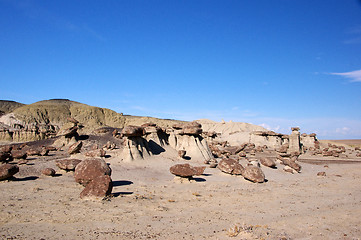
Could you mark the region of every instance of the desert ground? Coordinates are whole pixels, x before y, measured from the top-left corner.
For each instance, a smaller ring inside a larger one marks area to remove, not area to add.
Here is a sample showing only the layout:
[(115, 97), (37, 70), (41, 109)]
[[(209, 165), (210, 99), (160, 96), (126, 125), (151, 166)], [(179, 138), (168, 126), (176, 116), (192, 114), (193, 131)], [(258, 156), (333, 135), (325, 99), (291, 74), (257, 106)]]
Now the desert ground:
[[(359, 239), (361, 235), (361, 184), (361, 162), (341, 163), (324, 160), (323, 164), (301, 163), (302, 172), (298, 174), (285, 173), (279, 163), (276, 170), (261, 166), (266, 176), (267, 182), (257, 184), (246, 180), (242, 177), (223, 173), (216, 168), (206, 168), (203, 175), (195, 178), (193, 182), (182, 184), (175, 182), (169, 169), (172, 165), (187, 161), (177, 158), (170, 150), (156, 156), (130, 163), (122, 163), (111, 157), (105, 159), (112, 169), (113, 190), (111, 196), (102, 201), (80, 200), (79, 195), (83, 187), (74, 181), (73, 172), (60, 171), (55, 165), (55, 159), (63, 158), (65, 153), (59, 151), (49, 156), (30, 158), (28, 164), (20, 166), (20, 171), (13, 179), (0, 182), (1, 194), (0, 239)], [(57, 169), (57, 175), (53, 177), (41, 175), (40, 170), (46, 167)], [(327, 176), (316, 176), (319, 171), (325, 171)]]
[[(216, 122), (206, 119), (190, 122), (123, 115), (108, 109), (102, 109), (64, 99), (53, 99), (26, 105), (10, 101), (0, 101), (0, 146), (0, 170), (0, 239), (186, 239), (361, 239), (361, 140), (318, 140), (315, 134), (301, 133), (299, 127), (293, 127), (291, 135), (276, 133), (252, 124), (231, 122)], [(110, 192), (92, 192), (91, 198), (83, 198), (82, 193), (93, 183), (94, 190), (104, 186), (95, 175), (86, 187), (79, 184), (76, 176), (81, 164), (90, 159), (92, 163), (101, 161), (106, 168), (111, 167), (111, 180), (108, 172), (99, 174), (113, 184)], [(205, 168), (203, 173), (191, 174), (194, 178), (185, 178), (181, 181), (169, 168), (183, 163)], [(65, 159), (82, 160), (74, 171), (64, 171), (58, 164)], [(247, 179), (246, 169), (258, 169), (258, 181)], [(53, 177), (42, 173), (47, 167), (57, 171)], [(266, 158), (276, 166), (270, 168), (263, 162)], [(17, 169), (10, 175), (3, 169)]]

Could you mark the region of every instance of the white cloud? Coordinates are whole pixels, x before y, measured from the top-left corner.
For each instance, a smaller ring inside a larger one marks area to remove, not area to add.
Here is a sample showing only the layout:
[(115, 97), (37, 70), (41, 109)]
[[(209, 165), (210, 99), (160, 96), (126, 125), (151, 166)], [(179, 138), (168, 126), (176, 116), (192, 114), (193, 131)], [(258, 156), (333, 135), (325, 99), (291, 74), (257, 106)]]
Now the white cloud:
[(355, 71), (340, 73), (332, 73), (330, 74), (335, 75), (344, 76), (346, 78), (351, 79), (350, 82), (361, 82), (361, 70), (357, 70)]

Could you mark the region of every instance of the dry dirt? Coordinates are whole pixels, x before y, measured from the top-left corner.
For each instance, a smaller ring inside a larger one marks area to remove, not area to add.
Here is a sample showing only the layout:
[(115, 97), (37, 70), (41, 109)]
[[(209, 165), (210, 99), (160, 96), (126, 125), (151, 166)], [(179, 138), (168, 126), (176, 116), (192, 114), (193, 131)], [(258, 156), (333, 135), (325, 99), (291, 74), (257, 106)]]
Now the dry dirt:
[[(279, 164), (277, 169), (262, 167), (268, 181), (261, 184), (252, 183), (240, 177), (225, 174), (216, 169), (207, 168), (204, 175), (197, 177), (194, 182), (183, 184), (173, 182), (173, 176), (169, 171), (170, 166), (186, 161), (174, 158), (175, 154), (168, 151), (143, 161), (128, 163), (117, 163), (116, 151), (108, 153), (112, 156), (105, 159), (111, 166), (114, 186), (112, 195), (109, 199), (101, 201), (83, 201), (78, 197), (83, 187), (75, 182), (72, 172), (61, 171), (55, 167), (55, 159), (64, 157), (64, 153), (59, 152), (51, 156), (34, 158), (26, 165), (20, 165), (20, 171), (13, 180), (0, 182), (0, 239), (360, 239), (361, 233), (361, 174), (361, 163), (347, 164), (311, 164), (301, 162), (302, 170), (301, 174), (292, 174), (284, 172)], [(57, 170), (57, 176), (52, 177), (41, 176), (40, 171), (46, 167), (52, 167)], [(327, 172), (325, 177), (316, 176), (321, 171)]]

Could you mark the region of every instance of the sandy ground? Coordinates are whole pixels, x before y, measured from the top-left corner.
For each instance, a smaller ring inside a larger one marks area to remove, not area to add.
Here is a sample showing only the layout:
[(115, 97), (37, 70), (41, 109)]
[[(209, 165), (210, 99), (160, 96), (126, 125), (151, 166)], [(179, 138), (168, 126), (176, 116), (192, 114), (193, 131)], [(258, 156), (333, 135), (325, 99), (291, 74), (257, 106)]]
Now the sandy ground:
[[(30, 161), (30, 165), (20, 165), (20, 171), (13, 180), (0, 182), (0, 239), (361, 239), (361, 163), (347, 164), (317, 164), (301, 163), (303, 169), (301, 174), (292, 174), (284, 172), (281, 165), (276, 170), (262, 167), (268, 181), (261, 184), (252, 183), (240, 177), (225, 174), (216, 169), (206, 168), (205, 174), (196, 178), (195, 182), (182, 184), (173, 181), (173, 176), (169, 171), (169, 167), (184, 160), (174, 159), (165, 153), (146, 160), (132, 163), (118, 163), (116, 158), (109, 157), (105, 160), (110, 163), (114, 185), (112, 195), (109, 199), (97, 202), (80, 200), (79, 195), (83, 187), (75, 182), (72, 172), (61, 171), (55, 167), (54, 157), (41, 157)], [(58, 175), (54, 177), (40, 176), (40, 169), (50, 166), (57, 170)], [(326, 171), (326, 177), (317, 177), (318, 171)]]

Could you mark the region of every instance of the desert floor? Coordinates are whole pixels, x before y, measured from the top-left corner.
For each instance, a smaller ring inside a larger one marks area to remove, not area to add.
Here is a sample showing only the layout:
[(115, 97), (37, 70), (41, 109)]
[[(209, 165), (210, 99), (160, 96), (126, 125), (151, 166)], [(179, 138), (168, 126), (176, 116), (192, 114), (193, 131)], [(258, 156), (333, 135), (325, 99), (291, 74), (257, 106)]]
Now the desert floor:
[[(106, 159), (112, 169), (113, 188), (112, 197), (102, 201), (86, 201), (78, 198), (83, 187), (75, 182), (72, 172), (61, 171), (54, 165), (56, 156), (39, 158), (19, 167), (20, 171), (12, 180), (0, 182), (1, 199), (0, 224), (0, 239), (7, 239), (361, 239), (361, 162), (344, 164), (327, 163), (318, 165), (301, 162), (302, 170), (301, 174), (291, 174), (283, 171), (280, 165), (275, 169), (262, 167), (268, 181), (261, 184), (252, 183), (239, 176), (233, 176), (225, 174), (216, 169), (207, 168), (204, 175), (197, 177), (192, 183), (178, 183), (173, 180), (173, 176), (169, 171), (170, 166), (185, 161), (171, 158), (164, 153), (142, 161), (130, 163), (117, 163), (114, 157)], [(53, 177), (42, 176), (39, 171), (47, 166), (57, 169), (57, 176)], [(326, 177), (316, 176), (319, 171), (326, 171)]]

